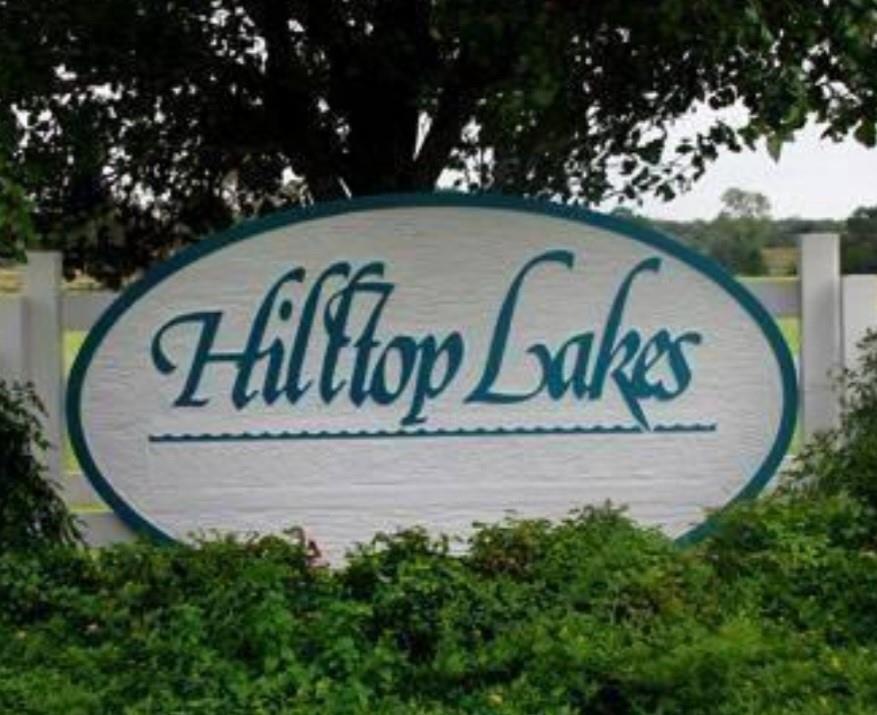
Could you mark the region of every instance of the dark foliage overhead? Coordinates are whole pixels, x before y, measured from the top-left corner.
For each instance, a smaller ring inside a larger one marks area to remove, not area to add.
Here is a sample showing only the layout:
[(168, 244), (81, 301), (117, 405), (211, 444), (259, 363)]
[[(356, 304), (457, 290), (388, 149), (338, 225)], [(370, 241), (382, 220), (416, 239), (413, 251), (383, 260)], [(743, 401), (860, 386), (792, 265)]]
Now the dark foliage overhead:
[[(0, 0), (0, 158), (5, 154), (14, 179), (33, 195), (44, 240), (65, 247), (69, 269), (84, 268), (112, 283), (200, 235), (242, 218), (300, 202), (368, 193), (431, 189), (446, 168), (463, 168), (461, 182), (482, 188), (592, 202), (614, 195), (656, 194), (668, 198), (699, 175), (721, 149), (736, 150), (764, 135), (773, 151), (814, 113), (834, 139), (853, 131), (863, 144), (874, 144), (877, 113), (876, 0), (696, 0), (234, 0)], [(722, 122), (676, 147), (665, 146), (667, 125), (701, 102), (718, 109), (740, 103), (749, 109), (752, 122), (739, 133)]]

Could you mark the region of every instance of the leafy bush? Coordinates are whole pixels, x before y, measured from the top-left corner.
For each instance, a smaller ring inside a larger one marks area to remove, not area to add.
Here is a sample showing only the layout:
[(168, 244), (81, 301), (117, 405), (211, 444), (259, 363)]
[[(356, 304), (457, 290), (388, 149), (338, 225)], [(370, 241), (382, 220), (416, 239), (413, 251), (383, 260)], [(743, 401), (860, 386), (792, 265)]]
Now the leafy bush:
[(9, 386), (0, 380), (0, 549), (32, 547), (47, 542), (56, 542), (70, 545), (80, 540), (76, 524), (47, 476), (45, 468), (39, 461), (38, 452), (51, 448), (43, 435), (39, 417), (44, 410), (30, 387), (17, 385)]
[(30, 204), (22, 188), (8, 179), (5, 163), (0, 155), (0, 264), (4, 261), (20, 261), (25, 259), (25, 250), (35, 239), (35, 232), (30, 213)]
[(451, 555), (446, 542), (417, 531), (382, 537), (355, 552), (345, 569), (315, 568), (301, 545), (276, 538), (160, 548), (140, 543), (89, 553), (60, 547), (0, 554), (0, 711), (20, 713), (118, 712), (141, 713), (647, 713), (873, 712), (877, 697), (875, 570), (864, 535), (870, 514), (851, 499), (835, 497), (822, 504), (788, 497), (733, 514), (714, 541), (682, 553), (660, 534), (635, 527), (617, 511), (583, 510), (560, 523), (508, 522), (479, 529), (466, 556)]
[(300, 544), (276, 538), (159, 548), (146, 544), (120, 546), (90, 554), (61, 547), (0, 554), (0, 711), (20, 713), (424, 713), (771, 713), (873, 712), (877, 701), (877, 571), (868, 535), (873, 514), (852, 498), (784, 496), (730, 514), (714, 540), (683, 553), (657, 532), (639, 529), (613, 509), (584, 510), (559, 523), (511, 521), (478, 529), (465, 556), (453, 555), (446, 541), (415, 531), (380, 538), (356, 551), (342, 570), (316, 567)]
[(872, 332), (861, 343), (862, 358), (858, 370), (845, 372), (838, 383), (844, 398), (842, 404), (841, 425), (839, 429), (822, 434), (803, 450), (794, 474), (796, 486), (827, 494), (848, 493), (877, 510), (877, 332)]
[(241, 713), (437, 715), (612, 714), (678, 713), (711, 715), (851, 713), (877, 713), (877, 513), (871, 476), (872, 402), (877, 371), (870, 356), (861, 373), (851, 377), (843, 433), (823, 437), (808, 449), (790, 485), (764, 500), (738, 506), (719, 517), (717, 531), (699, 546), (682, 551), (657, 531), (636, 527), (617, 508), (583, 509), (558, 522), (513, 520), (477, 527), (462, 555), (446, 539), (418, 530), (380, 536), (353, 551), (345, 567), (333, 570), (317, 565), (302, 538), (227, 539), (188, 546), (123, 545), (91, 553), (60, 545), (0, 551), (0, 713)]

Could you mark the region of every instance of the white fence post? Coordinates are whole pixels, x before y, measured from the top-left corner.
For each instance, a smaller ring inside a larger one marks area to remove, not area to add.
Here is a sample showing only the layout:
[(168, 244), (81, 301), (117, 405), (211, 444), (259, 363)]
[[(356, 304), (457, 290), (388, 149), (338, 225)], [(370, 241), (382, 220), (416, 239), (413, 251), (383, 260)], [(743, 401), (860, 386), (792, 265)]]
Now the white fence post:
[(842, 292), (844, 366), (849, 369), (853, 369), (857, 367), (860, 357), (859, 343), (869, 330), (877, 328), (877, 275), (850, 275), (843, 277)]
[(806, 234), (799, 237), (799, 269), (801, 296), (801, 347), (800, 362), (801, 418), (804, 439), (808, 439), (816, 432), (837, 427), (839, 415), (839, 404), (834, 382), (843, 364), (840, 261), (839, 256), (839, 236), (835, 234)]
[(61, 308), (62, 270), (62, 258), (59, 252), (29, 252), (23, 276), (25, 369), (46, 409), (45, 432), (53, 447), (44, 457), (52, 479), (60, 482), (63, 475), (64, 432), (63, 385), (63, 330)]

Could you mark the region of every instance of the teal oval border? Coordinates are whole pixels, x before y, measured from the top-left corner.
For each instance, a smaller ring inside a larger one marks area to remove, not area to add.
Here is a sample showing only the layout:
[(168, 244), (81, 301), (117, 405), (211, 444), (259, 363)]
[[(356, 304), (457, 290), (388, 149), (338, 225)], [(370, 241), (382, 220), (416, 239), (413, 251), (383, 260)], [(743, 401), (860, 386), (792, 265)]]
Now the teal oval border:
[(677, 545), (690, 545), (702, 540), (715, 528), (716, 516), (734, 503), (756, 497), (781, 466), (794, 433), (798, 409), (797, 376), (793, 358), (775, 321), (752, 293), (715, 262), (654, 229), (611, 216), (576, 207), (494, 194), (469, 195), (452, 192), (387, 194), (322, 203), (274, 214), (264, 218), (244, 222), (192, 245), (150, 271), (124, 291), (104, 312), (87, 335), (71, 369), (66, 396), (66, 414), (69, 436), (79, 464), (94, 489), (125, 523), (137, 533), (165, 543), (176, 541), (126, 501), (99, 470), (90, 453), (80, 414), (82, 390), (92, 358), (107, 334), (130, 307), (160, 282), (192, 263), (229, 245), (279, 228), (341, 214), (401, 207), (454, 207), (500, 209), (530, 213), (569, 220), (596, 227), (651, 246), (680, 260), (718, 284), (740, 304), (759, 326), (773, 350), (781, 376), (783, 395), (783, 407), (775, 440), (764, 461), (742, 490), (701, 523), (676, 539)]

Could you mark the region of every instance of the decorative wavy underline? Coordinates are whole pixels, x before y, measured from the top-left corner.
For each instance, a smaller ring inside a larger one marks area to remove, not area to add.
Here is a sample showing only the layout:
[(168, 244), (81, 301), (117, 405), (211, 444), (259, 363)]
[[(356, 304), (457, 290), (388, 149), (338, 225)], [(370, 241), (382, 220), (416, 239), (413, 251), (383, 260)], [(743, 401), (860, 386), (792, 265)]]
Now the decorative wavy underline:
[(189, 433), (173, 434), (169, 433), (149, 435), (148, 442), (155, 443), (254, 442), (263, 441), (326, 440), (362, 440), (412, 438), (498, 437), (513, 436), (596, 435), (667, 433), (708, 433), (717, 431), (717, 424), (676, 424), (657, 425), (649, 429), (640, 426), (606, 425), (559, 427), (518, 427), (435, 429), (368, 430), (251, 432), (229, 433)]

